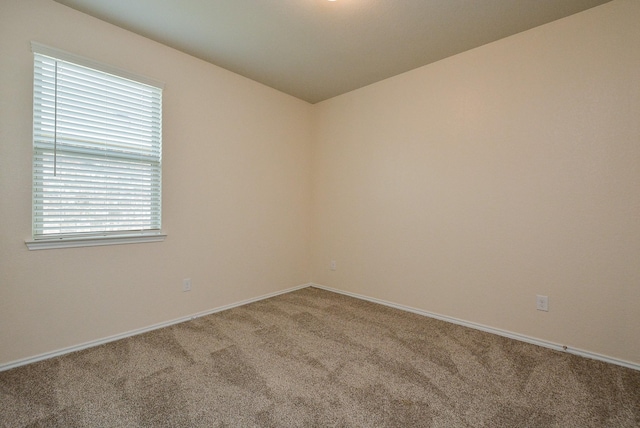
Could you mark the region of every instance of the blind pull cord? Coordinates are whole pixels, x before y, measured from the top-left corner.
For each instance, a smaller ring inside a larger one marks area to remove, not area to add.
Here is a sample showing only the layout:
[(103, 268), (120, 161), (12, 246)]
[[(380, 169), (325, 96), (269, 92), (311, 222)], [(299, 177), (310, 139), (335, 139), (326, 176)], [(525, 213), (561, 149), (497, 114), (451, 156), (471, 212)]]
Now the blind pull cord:
[(57, 175), (57, 135), (58, 101), (57, 93), (58, 91), (58, 61), (55, 61), (55, 74), (54, 97), (54, 155), (54, 163), (53, 161), (54, 177), (58, 176)]

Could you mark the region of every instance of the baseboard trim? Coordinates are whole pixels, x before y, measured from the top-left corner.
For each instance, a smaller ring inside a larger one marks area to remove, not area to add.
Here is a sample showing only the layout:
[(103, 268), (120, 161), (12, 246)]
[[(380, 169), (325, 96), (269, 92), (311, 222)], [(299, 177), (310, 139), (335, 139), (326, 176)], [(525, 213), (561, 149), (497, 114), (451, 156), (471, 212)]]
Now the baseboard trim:
[(0, 372), (44, 360), (89, 348), (184, 322), (208, 315), (237, 307), (309, 287), (317, 288), (394, 308), (486, 332), (555, 350), (609, 363), (640, 371), (640, 364), (635, 363), (576, 348), (566, 346), (520, 334), (476, 323), (427, 311), (396, 303), (334, 288), (314, 283), (309, 283), (233, 303), (164, 322), (95, 340), (26, 358), (21, 359), (0, 365)]
[(439, 314), (388, 301), (324, 286), (319, 284), (311, 283), (310, 286), (316, 288), (340, 294), (375, 303), (432, 318), (490, 333), (551, 349), (613, 364), (640, 371), (640, 364), (618, 359), (604, 355), (543, 340), (528, 336), (460, 319)]
[(95, 340), (30, 357), (24, 358), (0, 365), (0, 372), (44, 360), (60, 356), (115, 341), (173, 325), (192, 320), (204, 316), (230, 309), (298, 290), (314, 285), (309, 283), (255, 297), (226, 305), (203, 311), (168, 321), (155, 324), (123, 333)]

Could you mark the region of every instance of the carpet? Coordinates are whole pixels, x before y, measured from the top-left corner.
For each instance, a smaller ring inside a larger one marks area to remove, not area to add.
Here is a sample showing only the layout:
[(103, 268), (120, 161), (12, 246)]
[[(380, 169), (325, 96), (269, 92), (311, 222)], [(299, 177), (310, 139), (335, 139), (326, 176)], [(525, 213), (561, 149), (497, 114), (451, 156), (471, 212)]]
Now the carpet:
[(640, 372), (634, 370), (552, 350), (314, 288), (307, 288), (67, 355), (0, 372), (0, 427), (640, 427)]

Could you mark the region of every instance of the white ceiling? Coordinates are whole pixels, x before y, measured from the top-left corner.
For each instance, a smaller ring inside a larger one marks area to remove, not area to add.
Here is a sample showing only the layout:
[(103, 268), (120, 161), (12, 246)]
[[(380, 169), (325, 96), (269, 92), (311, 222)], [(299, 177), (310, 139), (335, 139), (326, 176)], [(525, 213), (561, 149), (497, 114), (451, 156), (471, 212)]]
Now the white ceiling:
[(482, 45), (605, 3), (611, 0), (337, 0), (333, 2), (326, 0), (55, 0), (58, 2), (162, 43), (312, 103), (318, 102)]

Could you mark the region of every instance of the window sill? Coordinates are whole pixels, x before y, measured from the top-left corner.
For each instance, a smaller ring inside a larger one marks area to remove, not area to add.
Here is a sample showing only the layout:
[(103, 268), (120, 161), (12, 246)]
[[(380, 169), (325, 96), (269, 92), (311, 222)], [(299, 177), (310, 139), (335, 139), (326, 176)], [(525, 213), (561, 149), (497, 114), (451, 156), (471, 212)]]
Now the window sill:
[(166, 238), (166, 234), (141, 234), (139, 235), (123, 235), (97, 236), (82, 238), (64, 238), (24, 241), (29, 250), (39, 250), (61, 248), (86, 247), (94, 246), (115, 245), (155, 242), (161, 242)]

